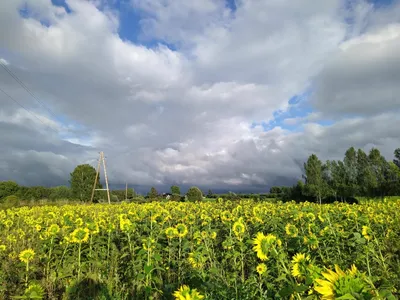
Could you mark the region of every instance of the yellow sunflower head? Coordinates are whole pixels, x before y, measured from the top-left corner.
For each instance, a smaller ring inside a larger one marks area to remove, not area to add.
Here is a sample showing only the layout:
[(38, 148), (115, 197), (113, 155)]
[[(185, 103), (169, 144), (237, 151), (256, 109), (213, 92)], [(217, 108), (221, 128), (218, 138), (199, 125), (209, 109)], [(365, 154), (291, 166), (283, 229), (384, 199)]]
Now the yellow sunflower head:
[(240, 219), (233, 224), (233, 225), (232, 229), (235, 235), (240, 239), (242, 238), (245, 231), (245, 226)]
[(262, 275), (266, 273), (267, 271), (267, 266), (263, 263), (261, 263), (257, 265), (256, 270), (259, 275)]
[(178, 290), (173, 293), (173, 295), (175, 298), (175, 300), (199, 300), (204, 299), (204, 296), (199, 293), (196, 289), (189, 289), (191, 288), (183, 284)]
[(268, 259), (269, 252), (270, 252), (277, 242), (277, 239), (275, 235), (269, 234), (265, 236), (264, 234), (259, 232), (253, 241), (254, 247), (253, 245), (253, 250), (257, 253), (257, 257), (261, 260), (263, 261)]
[(35, 254), (34, 250), (29, 248), (30, 249), (23, 250), (19, 255), (19, 259), (23, 262), (27, 264), (28, 263), (34, 259)]
[(370, 241), (372, 238), (372, 232), (370, 228), (371, 227), (366, 226), (362, 226), (362, 234), (364, 238), (368, 241)]
[(291, 272), (292, 276), (300, 280), (306, 279), (305, 278), (308, 272), (308, 269), (310, 260), (310, 256), (303, 253), (298, 253), (292, 257), (292, 265)]
[(285, 228), (286, 234), (291, 237), (297, 237), (298, 233), (298, 230), (296, 226), (289, 223), (285, 226)]
[(77, 228), (71, 233), (71, 237), (70, 241), (73, 243), (78, 243), (78, 244), (87, 242), (89, 238), (89, 232), (90, 232), (88, 228)]
[(168, 227), (165, 231), (165, 233), (168, 239), (171, 239), (178, 236), (178, 232), (176, 228), (172, 227)]
[(188, 229), (186, 225), (182, 223), (180, 223), (176, 225), (177, 235), (178, 237), (182, 238), (186, 236), (188, 232)]

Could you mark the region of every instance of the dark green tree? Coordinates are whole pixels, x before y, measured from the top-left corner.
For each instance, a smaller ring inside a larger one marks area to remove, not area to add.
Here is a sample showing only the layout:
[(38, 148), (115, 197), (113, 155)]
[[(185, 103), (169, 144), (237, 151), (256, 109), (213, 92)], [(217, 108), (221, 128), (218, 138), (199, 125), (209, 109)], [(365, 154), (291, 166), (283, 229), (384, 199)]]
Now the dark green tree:
[(385, 173), (385, 181), (386, 179), (385, 186), (385, 194), (388, 195), (399, 195), (400, 193), (400, 168), (393, 162), (388, 162), (387, 167)]
[(72, 191), (69, 187), (65, 186), (57, 186), (59, 187), (54, 187), (50, 189), (49, 199), (55, 201), (55, 200), (66, 199), (72, 199)]
[(213, 198), (214, 196), (213, 191), (212, 193), (211, 189), (209, 189), (207, 194), (207, 198)]
[(345, 174), (346, 184), (346, 196), (350, 196), (353, 197), (357, 194), (358, 190), (357, 179), (357, 152), (356, 152), (354, 147), (351, 147), (346, 151), (345, 156), (343, 161), (344, 163), (346, 175)]
[(158, 193), (156, 189), (154, 188), (156, 187), (151, 187), (149, 194), (148, 192), (148, 196), (150, 199), (154, 199), (158, 197)]
[(203, 199), (203, 195), (201, 190), (197, 187), (193, 186), (194, 187), (190, 187), (186, 195), (188, 200), (188, 201), (192, 202), (201, 201)]
[(377, 148), (372, 148), (369, 153), (368, 157), (370, 166), (371, 166), (372, 177), (371, 184), (371, 188), (373, 192), (373, 196), (379, 196), (384, 197), (384, 192), (386, 180), (385, 179), (385, 170), (387, 166), (387, 163), (385, 159)]
[[(77, 166), (70, 175), (70, 183), (73, 197), (80, 200), (85, 202), (90, 201), (93, 187), (96, 176), (96, 172), (95, 168), (88, 164), (83, 164)], [(100, 176), (98, 176), (96, 188), (102, 188), (100, 182)], [(96, 200), (98, 194), (95, 191)]]
[(16, 182), (12, 181), (4, 181), (0, 182), (0, 200), (3, 198), (8, 197), (6, 196), (14, 195), (18, 192), (19, 188), (19, 186)]
[(327, 191), (327, 185), (323, 178), (322, 162), (318, 158), (315, 154), (312, 154), (304, 165), (306, 182), (305, 185), (305, 189), (306, 195), (314, 197), (322, 204), (322, 198), (326, 195)]
[(171, 189), (171, 194), (175, 195), (173, 194), (179, 195), (181, 194), (179, 186), (173, 185), (172, 187), (171, 185), (170, 191)]
[(357, 176), (358, 194), (362, 196), (368, 196), (371, 192), (372, 187), (374, 184), (374, 175), (372, 172), (371, 166), (369, 161), (368, 156), (362, 149), (358, 149), (357, 154)]
[(400, 148), (397, 148), (394, 152), (394, 157), (395, 157), (393, 161), (394, 164), (399, 168), (400, 168)]

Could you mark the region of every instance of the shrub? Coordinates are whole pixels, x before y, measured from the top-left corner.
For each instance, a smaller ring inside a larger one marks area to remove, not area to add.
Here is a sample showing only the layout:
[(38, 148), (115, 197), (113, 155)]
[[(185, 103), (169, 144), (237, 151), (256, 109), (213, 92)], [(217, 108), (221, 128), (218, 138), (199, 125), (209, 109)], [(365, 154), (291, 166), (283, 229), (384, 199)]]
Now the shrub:
[(186, 195), (189, 202), (201, 201), (203, 199), (203, 195), (201, 191), (198, 187), (192, 186), (194, 187), (189, 188), (189, 189)]

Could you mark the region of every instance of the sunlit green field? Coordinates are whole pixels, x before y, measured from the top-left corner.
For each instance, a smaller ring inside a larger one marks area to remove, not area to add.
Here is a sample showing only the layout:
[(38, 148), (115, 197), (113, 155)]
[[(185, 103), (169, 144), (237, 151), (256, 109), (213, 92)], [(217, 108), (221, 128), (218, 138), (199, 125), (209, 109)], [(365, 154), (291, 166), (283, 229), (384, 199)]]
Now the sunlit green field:
[(23, 296), (28, 299), (322, 299), (397, 299), (400, 283), (400, 200), (364, 203), (360, 205), (337, 204), (323, 205), (304, 203), (271, 204), (251, 201), (230, 202), (220, 199), (215, 202), (194, 203), (156, 202), (145, 204), (43, 206), (30, 208), (18, 208), (0, 211), (0, 261), (1, 299), (10, 299), (14, 296)]

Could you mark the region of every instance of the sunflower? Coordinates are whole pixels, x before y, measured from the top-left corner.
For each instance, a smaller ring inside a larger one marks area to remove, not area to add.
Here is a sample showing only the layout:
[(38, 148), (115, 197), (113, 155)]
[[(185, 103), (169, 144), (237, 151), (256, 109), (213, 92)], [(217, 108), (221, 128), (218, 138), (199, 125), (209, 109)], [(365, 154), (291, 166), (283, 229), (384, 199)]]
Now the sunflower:
[(278, 241), (277, 240), (276, 236), (269, 234), (266, 236), (262, 233), (258, 232), (260, 233), (257, 233), (256, 237), (253, 241), (254, 246), (253, 249), (257, 254), (258, 258), (263, 261), (268, 259), (268, 256), (269, 252), (274, 245), (274, 243)]
[(285, 226), (285, 228), (286, 234), (291, 237), (297, 237), (298, 233), (298, 230), (296, 226), (289, 223)]
[(186, 225), (182, 223), (180, 223), (175, 226), (175, 227), (177, 231), (177, 236), (181, 238), (185, 237), (187, 235), (188, 231), (188, 229)]
[(191, 288), (183, 284), (178, 290), (173, 293), (173, 295), (175, 298), (175, 300), (199, 300), (204, 299), (204, 296), (199, 293), (196, 289), (189, 289)]
[(47, 230), (47, 235), (51, 236), (55, 236), (56, 235), (60, 232), (60, 228), (59, 225), (55, 224), (51, 224)]
[(339, 298), (343, 296), (352, 295), (360, 295), (360, 299), (367, 299), (371, 296), (365, 282), (355, 266), (356, 265), (352, 265), (350, 270), (345, 271), (347, 272), (342, 271), (338, 265), (335, 265), (335, 271), (327, 269), (327, 272), (322, 272), (322, 276), (326, 279), (316, 279), (315, 281), (317, 285), (313, 289), (320, 294), (322, 300), (327, 300)]
[(291, 272), (292, 276), (296, 278), (301, 280), (304, 279), (307, 272), (307, 268), (310, 260), (310, 256), (303, 253), (298, 253), (292, 257), (292, 267)]
[(372, 238), (371, 233), (372, 235), (370, 227), (366, 226), (362, 226), (362, 234), (364, 238), (368, 241), (370, 241)]
[(90, 232), (88, 228), (76, 228), (71, 234), (71, 242), (74, 243), (83, 243), (88, 241), (89, 237), (89, 232)]
[(165, 233), (168, 239), (171, 239), (177, 236), (178, 236), (178, 232), (176, 228), (172, 227), (168, 227), (165, 231)]
[(267, 270), (267, 266), (263, 263), (260, 263), (256, 268), (256, 270), (259, 275), (263, 275)]
[(0, 246), (0, 251), (5, 251), (7, 249), (6, 245), (2, 244)]
[(23, 262), (27, 264), (31, 261), (32, 261), (35, 255), (35, 254), (34, 250), (29, 248), (30, 249), (23, 250), (19, 255), (19, 259)]
[(232, 229), (235, 235), (240, 239), (241, 239), (243, 234), (245, 231), (245, 226), (242, 222), (241, 219), (237, 221), (233, 224), (233, 225)]

